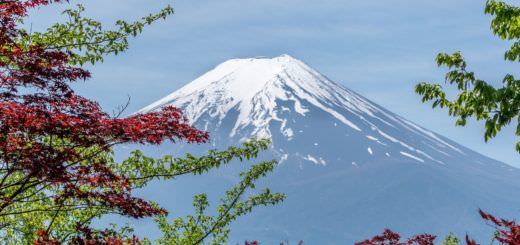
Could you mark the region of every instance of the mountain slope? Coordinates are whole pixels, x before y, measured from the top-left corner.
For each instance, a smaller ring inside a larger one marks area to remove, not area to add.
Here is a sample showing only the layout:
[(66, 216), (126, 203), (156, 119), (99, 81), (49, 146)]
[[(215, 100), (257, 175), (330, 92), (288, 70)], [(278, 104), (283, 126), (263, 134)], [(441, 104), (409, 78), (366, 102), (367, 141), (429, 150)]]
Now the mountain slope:
[(485, 237), (489, 229), (479, 219), (476, 211), (480, 206), (510, 217), (516, 213), (520, 199), (511, 194), (520, 188), (519, 170), (481, 155), (390, 112), (326, 77), (302, 62), (287, 55), (273, 58), (235, 59), (227, 61), (170, 95), (144, 108), (140, 112), (158, 110), (167, 104), (182, 108), (193, 123), (211, 133), (213, 145), (221, 147), (237, 143), (251, 137), (267, 137), (273, 140), (273, 149), (266, 157), (277, 157), (281, 162), (278, 169), (266, 182), (272, 189), (286, 192), (290, 198), (280, 207), (263, 210), (239, 222), (232, 235), (235, 239), (257, 238), (272, 242), (282, 239), (303, 239), (314, 244), (341, 244), (363, 239), (389, 226), (404, 232), (426, 232), (445, 233), (452, 231), (462, 234), (469, 232)]
[[(342, 86), (328, 79), (302, 62), (286, 55), (270, 59), (236, 59), (225, 62), (179, 90), (141, 110), (141, 112), (151, 111), (166, 105), (172, 105), (182, 108), (191, 121), (211, 131), (220, 128), (225, 120), (235, 116), (230, 124), (224, 126), (232, 126), (228, 136), (233, 139), (240, 140), (251, 137), (273, 137), (273, 132), (283, 135), (285, 141), (303, 142), (295, 140), (305, 133), (307, 119), (326, 119), (330, 126), (339, 127), (345, 136), (364, 137), (363, 142), (367, 155), (375, 155), (377, 150), (388, 157), (410, 158), (420, 163), (429, 162), (445, 164), (442, 160), (460, 156), (471, 155), (471, 151), (465, 151), (432, 132), (424, 129), (380, 107)], [(312, 162), (326, 164), (314, 156), (303, 156)], [(279, 127), (272, 128), (277, 123)], [(435, 158), (432, 155), (442, 155)]]

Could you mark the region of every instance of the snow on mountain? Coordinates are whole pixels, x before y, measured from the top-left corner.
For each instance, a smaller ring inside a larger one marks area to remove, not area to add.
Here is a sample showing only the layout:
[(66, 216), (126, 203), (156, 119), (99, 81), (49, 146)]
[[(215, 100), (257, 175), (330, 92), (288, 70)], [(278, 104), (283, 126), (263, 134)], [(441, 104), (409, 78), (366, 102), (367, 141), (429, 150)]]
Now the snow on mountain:
[[(361, 112), (366, 110), (364, 101), (345, 90), (337, 84), (329, 80), (303, 63), (287, 55), (284, 55), (273, 59), (238, 59), (227, 61), (186, 86), (163, 99), (147, 107), (143, 111), (152, 110), (166, 104), (172, 104), (186, 108), (186, 113), (193, 122), (205, 113), (209, 113), (212, 117), (224, 118), (231, 109), (237, 107), (239, 116), (231, 133), (231, 137), (240, 129), (251, 125), (255, 127), (254, 136), (261, 137), (270, 137), (271, 133), (267, 126), (272, 120), (283, 121), (278, 117), (276, 100), (294, 101), (294, 111), (304, 116), (308, 110), (302, 106), (300, 101), (304, 100), (329, 113), (342, 122), (356, 130), (362, 130), (328, 105), (333, 104), (350, 108), (354, 111)], [(336, 93), (341, 90), (346, 93)]]
[[(363, 135), (368, 139), (382, 146), (396, 145), (395, 152), (384, 152), (388, 155), (403, 156), (421, 162), (428, 160), (441, 164), (445, 163), (431, 156), (423, 148), (432, 148), (439, 152), (450, 151), (444, 154), (465, 154), (462, 150), (433, 133), (389, 112), (352, 91), (326, 77), (302, 62), (288, 55), (284, 55), (274, 58), (233, 59), (225, 62), (180, 89), (160, 100), (144, 108), (140, 112), (152, 111), (167, 105), (172, 105), (183, 109), (190, 121), (208, 128), (212, 125), (221, 125), (223, 121), (232, 111), (236, 111), (238, 115), (229, 134), (230, 138), (243, 134), (243, 139), (251, 137), (264, 138), (272, 138), (272, 121), (280, 122), (280, 126), (276, 129), (290, 141), (300, 132), (289, 126), (288, 117), (283, 115), (289, 112), (303, 118), (312, 110), (320, 110), (332, 117), (338, 124), (342, 124), (351, 129), (352, 133)], [(419, 145), (409, 143), (417, 139), (413, 137), (420, 137), (424, 141)], [(390, 128), (398, 132), (394, 135), (383, 129)], [(373, 156), (373, 150), (368, 146), (368, 153)], [(201, 119), (205, 116), (206, 121), (201, 124)], [(289, 106), (283, 106), (284, 102), (289, 102)]]
[[(303, 240), (308, 244), (347, 244), (367, 238), (389, 227), (406, 235), (429, 232), (442, 236), (452, 231), (461, 236), (467, 232), (477, 238), (488, 239), (493, 231), (478, 217), (478, 207), (491, 211), (500, 216), (513, 218), (518, 215), (517, 208), (520, 204), (520, 195), (512, 194), (520, 190), (520, 170), (486, 157), (409, 121), (379, 106), (358, 94), (329, 79), (304, 63), (287, 55), (273, 58), (234, 59), (225, 62), (168, 96), (144, 108), (140, 112), (157, 110), (166, 105), (179, 106), (197, 127), (208, 130), (213, 144), (207, 148), (223, 148), (251, 137), (269, 137), (273, 142), (272, 149), (264, 159), (277, 158), (280, 164), (264, 183), (258, 184), (287, 194), (288, 198), (283, 204), (273, 208), (259, 210), (237, 222), (231, 235), (232, 243), (255, 238), (267, 244), (274, 244), (286, 239), (293, 241)], [(205, 186), (192, 192), (218, 192), (224, 186), (229, 186), (230, 176), (235, 176), (241, 165), (237, 164), (228, 169), (218, 170), (204, 177), (204, 181), (188, 178), (176, 182), (176, 186), (158, 186), (153, 193), (172, 188), (178, 190), (167, 195), (152, 195), (173, 210), (191, 209), (177, 206), (176, 200), (185, 200), (191, 197), (181, 195), (197, 185)], [(193, 153), (197, 148), (183, 148)], [(165, 152), (170, 152), (171, 147), (165, 145)]]

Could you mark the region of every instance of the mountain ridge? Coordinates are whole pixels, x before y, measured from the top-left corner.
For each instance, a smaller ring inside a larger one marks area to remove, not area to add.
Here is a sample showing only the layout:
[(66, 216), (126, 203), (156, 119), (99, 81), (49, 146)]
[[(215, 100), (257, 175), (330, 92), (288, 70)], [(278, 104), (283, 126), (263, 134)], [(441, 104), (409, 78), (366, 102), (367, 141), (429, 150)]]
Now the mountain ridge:
[[(288, 121), (281, 116), (285, 111), (305, 117), (309, 110), (305, 104), (328, 113), (335, 121), (335, 127), (339, 123), (347, 126), (352, 130), (357, 131), (373, 142), (381, 145), (398, 144), (402, 150), (393, 153), (421, 162), (430, 161), (445, 164), (440, 160), (432, 157), (420, 147), (411, 144), (408, 139), (402, 139), (383, 130), (385, 126), (420, 135), (434, 145), (426, 146), (444, 154), (465, 154), (462, 150), (443, 139), (437, 134), (399, 116), (390, 112), (338, 83), (334, 82), (302, 62), (288, 55), (272, 58), (258, 58), (232, 59), (224, 62), (195, 80), (162, 99), (155, 102), (139, 111), (144, 112), (155, 110), (166, 105), (173, 105), (182, 109), (190, 121), (206, 129), (210, 126), (207, 121), (217, 117), (219, 125), (230, 112), (235, 110), (239, 113), (228, 136), (233, 137), (240, 131), (250, 127), (252, 132), (242, 133), (241, 141), (249, 137), (272, 138), (272, 130), (271, 125), (273, 121), (281, 123), (279, 130), (288, 140), (292, 140), (298, 132), (287, 126)], [(209, 118), (202, 125), (198, 120), (206, 114)], [(279, 101), (292, 102), (292, 106), (281, 106)], [(373, 156), (374, 150), (367, 145), (367, 153)], [(316, 162), (315, 157), (306, 156), (312, 162)], [(448, 153), (441, 148), (447, 148), (454, 152)]]
[[(514, 217), (518, 215), (516, 207), (520, 206), (520, 198), (509, 194), (520, 188), (520, 170), (476, 152), (393, 113), (340, 84), (334, 82), (297, 59), (286, 55), (272, 58), (235, 59), (225, 62), (166, 97), (144, 108), (140, 112), (159, 110), (162, 106), (171, 105), (179, 107), (196, 126), (210, 132), (211, 144), (200, 147), (186, 146), (186, 152), (197, 153), (213, 148), (224, 148), (252, 137), (269, 137), (274, 144), (260, 159), (278, 159), (280, 163), (275, 171), (258, 185), (286, 193), (289, 199), (277, 207), (263, 209), (239, 220), (232, 228), (231, 242), (254, 238), (270, 245), (283, 240), (295, 241), (303, 240), (308, 244), (343, 244), (363, 240), (390, 228), (407, 235), (429, 232), (440, 236), (453, 232), (461, 237), (468, 233), (476, 238), (487, 239), (493, 234), (478, 215), (478, 208), (491, 211), (501, 217)], [(238, 164), (209, 174), (205, 179), (209, 184), (201, 191), (210, 193), (229, 183), (232, 177), (245, 166)], [(177, 189), (189, 189), (197, 180), (189, 179), (176, 185)], [(167, 196), (161, 202), (168, 203), (173, 198), (188, 198)]]

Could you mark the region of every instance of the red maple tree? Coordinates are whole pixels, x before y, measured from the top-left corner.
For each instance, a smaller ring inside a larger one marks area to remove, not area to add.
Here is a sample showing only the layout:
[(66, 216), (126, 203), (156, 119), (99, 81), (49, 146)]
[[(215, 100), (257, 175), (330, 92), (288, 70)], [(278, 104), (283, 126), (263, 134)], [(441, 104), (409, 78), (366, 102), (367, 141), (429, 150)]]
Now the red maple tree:
[[(70, 65), (68, 61), (75, 54), (66, 51), (52, 50), (34, 43), (27, 44), (21, 41), (28, 34), (18, 26), (22, 18), (26, 16), (29, 9), (62, 1), (58, 0), (0, 0), (0, 176), (0, 215), (27, 190), (36, 186), (52, 185), (61, 189), (52, 197), (57, 204), (69, 199), (80, 199), (86, 202), (107, 207), (127, 216), (138, 218), (162, 214), (166, 211), (132, 195), (129, 180), (111, 171), (103, 158), (95, 158), (96, 154), (107, 151), (115, 145), (128, 143), (159, 144), (165, 140), (201, 143), (208, 139), (208, 134), (191, 127), (181, 111), (172, 107), (166, 107), (162, 111), (135, 115), (125, 118), (120, 118), (104, 113), (98, 103), (77, 95), (70, 85), (74, 82), (88, 79), (91, 73), (81, 68)], [(85, 149), (89, 149), (93, 153), (85, 154)], [(41, 240), (47, 239), (42, 232)]]
[[(482, 218), (496, 228), (496, 233), (494, 239), (501, 244), (512, 245), (520, 245), (520, 225), (513, 221), (502, 219), (497, 218), (492, 215), (481, 210), (479, 210), (479, 213)], [(466, 243), (469, 245), (478, 245), (477, 241), (471, 240), (467, 234), (466, 237)]]
[[(497, 218), (494, 216), (479, 209), (479, 214), (485, 221), (490, 223), (497, 231), (493, 240), (505, 245), (520, 245), (520, 225), (513, 221)], [(425, 234), (412, 237), (405, 242), (400, 242), (401, 235), (389, 230), (385, 230), (384, 234), (375, 236), (369, 240), (366, 240), (362, 242), (356, 243), (356, 245), (434, 245), (435, 236)], [(471, 239), (469, 235), (466, 235), (465, 239), (467, 245), (480, 245), (475, 240)]]
[(375, 236), (371, 239), (356, 243), (356, 245), (434, 245), (434, 241), (436, 236), (426, 234), (420, 235), (415, 236), (401, 243), (401, 236), (393, 231), (387, 229), (380, 235)]

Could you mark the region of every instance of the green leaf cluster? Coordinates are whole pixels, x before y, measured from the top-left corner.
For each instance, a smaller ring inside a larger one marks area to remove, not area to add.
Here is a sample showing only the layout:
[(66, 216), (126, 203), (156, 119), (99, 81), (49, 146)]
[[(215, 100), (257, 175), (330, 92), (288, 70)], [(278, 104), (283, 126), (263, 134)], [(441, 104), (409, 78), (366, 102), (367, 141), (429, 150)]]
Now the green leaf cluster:
[[(157, 218), (156, 222), (163, 233), (162, 237), (155, 242), (158, 244), (197, 244), (210, 239), (212, 244), (224, 244), (228, 236), (230, 223), (238, 217), (251, 212), (254, 207), (278, 204), (286, 197), (280, 193), (273, 193), (268, 189), (261, 190), (258, 194), (246, 196), (249, 190), (255, 189), (255, 182), (260, 178), (265, 176), (276, 167), (277, 161), (266, 161), (250, 167), (248, 171), (240, 174), (240, 182), (227, 192), (217, 208), (217, 215), (213, 216), (205, 213), (208, 206), (208, 201), (205, 194), (201, 194), (194, 197), (195, 214), (184, 218), (175, 218), (171, 224), (167, 222), (167, 216)], [(41, 229), (48, 232), (52, 238), (65, 243), (77, 234), (77, 225), (88, 226), (96, 219), (102, 219), (105, 215), (118, 213), (104, 206), (86, 201), (72, 199), (60, 204), (56, 203), (52, 196), (62, 191), (51, 185), (42, 188), (37, 186), (31, 189), (13, 205), (0, 216), (0, 236), (3, 240), (15, 244), (30, 244), (36, 237), (36, 232)], [(114, 161), (114, 152), (95, 149), (80, 149), (85, 155), (85, 161), (80, 164), (89, 164), (97, 158), (101, 158), (110, 163), (110, 167), (114, 173), (127, 177), (133, 190), (141, 189), (152, 181), (162, 181), (171, 180), (183, 175), (199, 175), (235, 161), (244, 161), (257, 158), (259, 153), (268, 149), (271, 141), (252, 139), (237, 147), (232, 146), (223, 151), (211, 150), (206, 154), (198, 157), (187, 153), (185, 157), (174, 157), (170, 155), (157, 159), (146, 156), (141, 151), (133, 151), (129, 158), (121, 162)], [(114, 225), (102, 231), (122, 237), (131, 235), (132, 227)]]
[[(432, 107), (447, 108), (449, 115), (455, 117), (457, 126), (465, 126), (468, 118), (473, 118), (479, 121), (485, 121), (484, 141), (488, 141), (493, 138), (505, 127), (511, 124), (516, 124), (516, 135), (520, 137), (520, 81), (510, 74), (505, 75), (502, 81), (502, 87), (495, 87), (488, 82), (477, 78), (474, 72), (468, 71), (466, 61), (459, 51), (452, 54), (441, 53), (436, 58), (438, 66), (443, 66), (449, 69), (445, 77), (445, 82), (450, 85), (454, 85), (458, 92), (455, 98), (450, 98), (442, 85), (424, 82), (416, 85), (415, 92), (422, 96), (422, 102), (432, 101)], [(491, 27), (493, 33), (502, 39), (514, 41), (510, 49), (505, 52), (505, 60), (513, 62), (520, 61), (520, 8), (501, 1), (487, 0), (485, 9), (485, 13), (493, 16)], [(516, 142), (516, 150), (520, 153), (520, 142)]]
[(129, 49), (129, 37), (135, 37), (142, 32), (144, 27), (166, 18), (174, 13), (173, 8), (168, 5), (156, 13), (143, 17), (139, 20), (129, 22), (122, 20), (115, 21), (115, 29), (106, 31), (101, 22), (83, 15), (85, 8), (79, 4), (74, 8), (65, 10), (63, 14), (68, 20), (62, 23), (57, 23), (48, 28), (45, 32), (35, 32), (25, 36), (21, 42), (27, 46), (37, 44), (51, 50), (56, 50), (68, 52), (73, 55), (69, 61), (72, 64), (84, 65), (86, 63), (94, 64), (98, 62), (102, 62), (105, 56), (113, 54), (116, 55)]
[(247, 172), (241, 173), (241, 180), (238, 185), (227, 191), (226, 195), (216, 209), (217, 215), (211, 215), (205, 214), (209, 204), (206, 194), (200, 194), (194, 197), (193, 203), (195, 210), (195, 215), (190, 215), (184, 218), (176, 218), (169, 224), (166, 217), (160, 217), (156, 221), (164, 235), (156, 241), (156, 244), (162, 244), (166, 245), (177, 244), (181, 245), (212, 244), (226, 244), (230, 230), (228, 226), (239, 217), (250, 213), (255, 207), (260, 206), (274, 205), (284, 200), (285, 195), (278, 193), (271, 193), (270, 189), (265, 189), (256, 194), (244, 197), (248, 190), (255, 188), (255, 183), (259, 178), (264, 176), (273, 170), (277, 163), (276, 161), (269, 161), (252, 166)]
[[(36, 238), (38, 230), (46, 231), (51, 238), (63, 243), (68, 243), (78, 232), (78, 226), (89, 227), (93, 221), (118, 212), (97, 203), (93, 200), (68, 199), (57, 203), (55, 198), (64, 191), (51, 184), (42, 186), (30, 179), (26, 180), (23, 174), (1, 171), (0, 180), (5, 188), (0, 190), (6, 197), (17, 191), (15, 183), (27, 183), (30, 187), (24, 186), (25, 192), (15, 200), (0, 200), (0, 205), (9, 202), (9, 206), (0, 215), (0, 239), (7, 244), (31, 244)], [(80, 4), (63, 12), (66, 21), (54, 24), (42, 32), (32, 32), (25, 30), (19, 41), (23, 49), (37, 46), (70, 54), (69, 64), (80, 66), (102, 62), (106, 56), (119, 54), (129, 49), (129, 39), (142, 33), (145, 27), (174, 14), (173, 7), (167, 6), (155, 13), (134, 21), (117, 20), (111, 28), (107, 28), (97, 20), (84, 16), (85, 8)], [(273, 205), (282, 201), (285, 196), (280, 193), (273, 193), (268, 189), (262, 190), (257, 194), (246, 195), (255, 187), (256, 181), (273, 170), (276, 165), (276, 161), (266, 161), (250, 167), (245, 173), (241, 174), (239, 183), (227, 192), (217, 208), (217, 215), (213, 216), (206, 213), (209, 203), (205, 194), (196, 195), (194, 199), (195, 215), (174, 219), (173, 223), (168, 223), (167, 217), (161, 217), (156, 220), (158, 225), (165, 234), (156, 242), (160, 244), (196, 244), (210, 240), (214, 244), (225, 244), (229, 231), (228, 225), (238, 217), (248, 213), (258, 206)], [(156, 159), (146, 156), (140, 151), (133, 151), (128, 158), (120, 162), (114, 161), (114, 151), (105, 149), (74, 147), (84, 160), (79, 165), (91, 165), (97, 161), (109, 163), (109, 167), (117, 176), (125, 176), (130, 183), (132, 191), (143, 188), (152, 181), (172, 180), (181, 175), (200, 175), (235, 161), (245, 161), (257, 158), (259, 153), (268, 149), (270, 141), (253, 139), (237, 147), (230, 147), (223, 151), (211, 150), (203, 156), (188, 154), (182, 158), (169, 155)], [(108, 233), (115, 237), (131, 237), (133, 230), (129, 225), (112, 225), (106, 229), (93, 231)], [(42, 139), (53, 147), (63, 147), (68, 144), (52, 138)]]
[(453, 234), (451, 233), (447, 235), (444, 240), (440, 245), (459, 245), (460, 243), (460, 239), (456, 236)]

